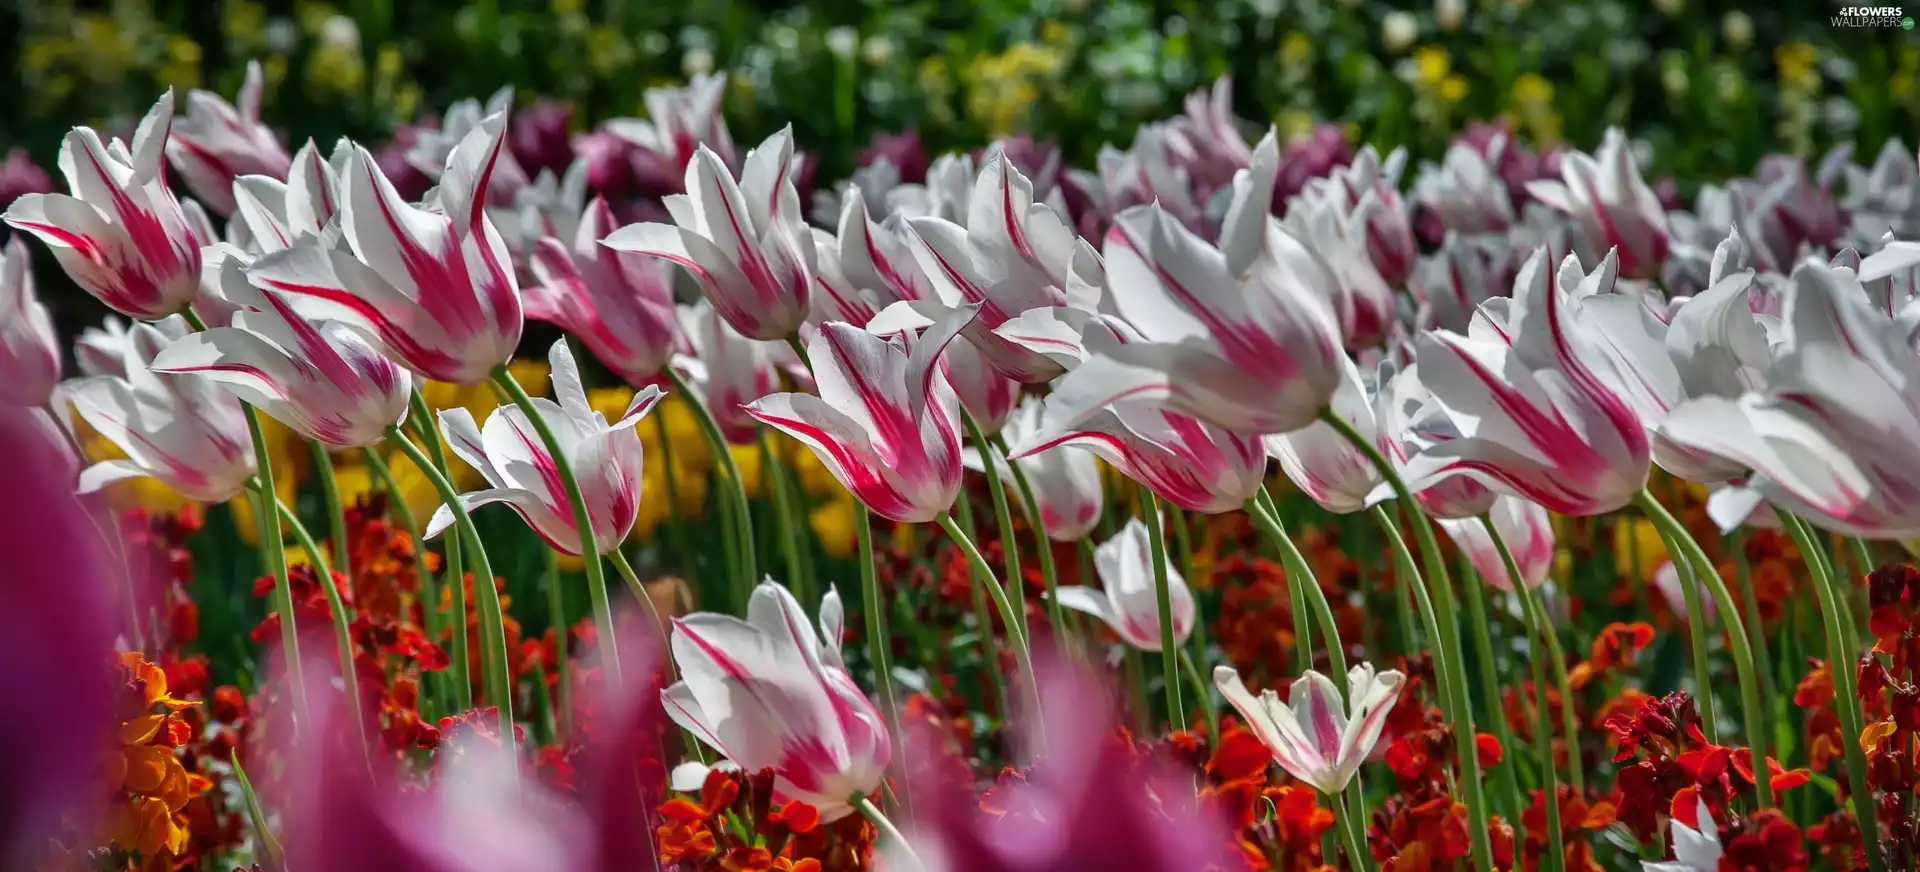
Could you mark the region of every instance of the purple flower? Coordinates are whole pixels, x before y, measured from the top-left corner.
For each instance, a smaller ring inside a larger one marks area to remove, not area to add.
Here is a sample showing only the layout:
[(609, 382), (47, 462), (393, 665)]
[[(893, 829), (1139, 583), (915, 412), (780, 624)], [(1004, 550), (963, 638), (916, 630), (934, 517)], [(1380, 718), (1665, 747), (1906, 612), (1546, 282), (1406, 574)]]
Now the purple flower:
[(514, 113), (509, 129), (509, 148), (515, 159), (529, 176), (536, 176), (543, 170), (559, 175), (565, 172), (574, 157), (573, 145), (568, 139), (575, 108), (571, 102), (543, 98)]
[(1311, 135), (1287, 144), (1282, 158), (1280, 171), (1276, 177), (1273, 203), (1283, 211), (1288, 200), (1301, 192), (1309, 180), (1328, 176), (1336, 169), (1346, 166), (1351, 162), (1354, 154), (1353, 148), (1344, 131), (1338, 124), (1323, 123), (1316, 126)]
[(380, 170), (403, 200), (413, 202), (420, 200), (432, 185), (432, 180), (407, 160), (407, 155), (418, 140), (422, 131), (437, 129), (437, 122), (429, 117), (416, 124), (401, 124), (395, 128), (392, 138), (374, 149), (373, 157)]
[(0, 161), (0, 209), (4, 207), (22, 195), (38, 193), (51, 193), (55, 191), (53, 180), (46, 170), (37, 165), (24, 147), (14, 147), (8, 152), (4, 161)]
[(925, 182), (930, 159), (922, 143), (920, 135), (916, 129), (910, 128), (898, 134), (876, 133), (870, 147), (861, 151), (858, 156), (859, 165), (863, 167), (870, 166), (883, 159), (893, 166), (898, 173), (900, 183), (921, 184)]
[(0, 867), (35, 868), (35, 853), (68, 824), (82, 824), (66, 814), (85, 814), (98, 808), (91, 802), (72, 802), (91, 795), (101, 727), (109, 729), (113, 689), (107, 671), (113, 652), (113, 608), (106, 574), (94, 548), (97, 536), (71, 492), (70, 464), (61, 459), (57, 433), (32, 411), (0, 407), (0, 471), (13, 497), (32, 510), (13, 512), (0, 528), (0, 559), (8, 568), (8, 583), (0, 587), (0, 660), (9, 666), (0, 672), (0, 693), (10, 702), (40, 712), (60, 712), (60, 717), (13, 717), (0, 720), (0, 741), (35, 750), (18, 761), (0, 789)]

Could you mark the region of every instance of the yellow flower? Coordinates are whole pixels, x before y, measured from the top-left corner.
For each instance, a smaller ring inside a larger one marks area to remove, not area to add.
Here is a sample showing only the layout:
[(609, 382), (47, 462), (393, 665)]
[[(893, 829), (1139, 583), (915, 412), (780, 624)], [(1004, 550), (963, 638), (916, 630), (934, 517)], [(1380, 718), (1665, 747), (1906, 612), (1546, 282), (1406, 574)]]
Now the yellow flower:
[(1651, 521), (1643, 518), (1635, 520), (1630, 524), (1614, 524), (1613, 546), (1616, 558), (1626, 571), (1636, 572), (1639, 579), (1650, 582), (1660, 565), (1668, 561), (1666, 548), (1658, 529)]
[(1299, 66), (1310, 62), (1314, 51), (1312, 41), (1305, 33), (1298, 31), (1290, 31), (1282, 41), (1278, 54), (1280, 63), (1284, 66)]
[(832, 500), (817, 507), (810, 514), (809, 525), (826, 553), (836, 558), (849, 558), (857, 551), (856, 525), (858, 513), (853, 500), (850, 496), (844, 499)]
[(1419, 82), (1424, 85), (1431, 86), (1438, 84), (1450, 74), (1450, 56), (1444, 47), (1429, 45), (1417, 49), (1413, 56)]
[(1000, 55), (983, 55), (974, 59), (969, 66), (968, 110), (971, 116), (985, 126), (991, 135), (998, 136), (1009, 134), (1024, 121), (1040, 94), (1039, 85), (1059, 69), (1063, 62), (1061, 55), (1053, 48), (1028, 42), (1017, 42)]
[(161, 83), (175, 87), (188, 89), (200, 87), (202, 81), (201, 69), (202, 51), (198, 43), (186, 36), (176, 36), (168, 40), (165, 60), (156, 72), (156, 77)]
[[(511, 378), (531, 396), (547, 396), (550, 367), (545, 361), (530, 359), (516, 359), (508, 362), (508, 371)], [(480, 389), (489, 390), (484, 384)]]
[(1775, 49), (1774, 56), (1780, 71), (1781, 82), (1786, 87), (1802, 91), (1817, 91), (1820, 86), (1820, 76), (1817, 70), (1818, 52), (1812, 45), (1802, 42), (1783, 44)]
[(1440, 82), (1438, 93), (1442, 100), (1451, 103), (1458, 102), (1466, 97), (1468, 90), (1468, 83), (1464, 77), (1457, 75), (1449, 75)]
[(763, 494), (763, 473), (762, 454), (758, 445), (730, 445), (729, 449), (741, 477), (741, 483), (748, 499), (759, 499)]

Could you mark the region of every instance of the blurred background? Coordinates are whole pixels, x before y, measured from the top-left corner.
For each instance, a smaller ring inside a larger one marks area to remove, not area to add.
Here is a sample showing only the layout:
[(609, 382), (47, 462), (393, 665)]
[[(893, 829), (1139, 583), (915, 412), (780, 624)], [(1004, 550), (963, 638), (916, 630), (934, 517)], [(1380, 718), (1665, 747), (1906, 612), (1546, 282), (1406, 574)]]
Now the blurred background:
[(1770, 151), (1818, 157), (1836, 143), (1856, 142), (1855, 161), (1869, 161), (1886, 139), (1911, 131), (1920, 112), (1920, 32), (1833, 27), (1833, 1), (1738, 4), (1692, 0), (1439, 0), (1422, 4), (1363, 0), (850, 0), (690, 2), (599, 0), (26, 0), (0, 5), (1, 59), (16, 77), (0, 115), (0, 204), (26, 190), (47, 189), (61, 134), (77, 123), (125, 133), (165, 86), (236, 92), (249, 58), (263, 62), (267, 82), (263, 116), (297, 142), (313, 136), (326, 148), (339, 134), (378, 144), (432, 119), (454, 101), (516, 87), (514, 151), (529, 171), (562, 170), (573, 157), (568, 138), (612, 117), (643, 116), (642, 89), (709, 72), (728, 72), (727, 118), (742, 148), (790, 122), (822, 185), (847, 176), (878, 133), (917, 129), (928, 152), (976, 148), (993, 139), (1025, 133), (1059, 146), (1066, 164), (1090, 168), (1103, 142), (1126, 148), (1138, 124), (1176, 114), (1184, 95), (1231, 74), (1237, 114), (1301, 138), (1327, 120), (1350, 141), (1408, 147), (1415, 159), (1435, 158), (1468, 122), (1500, 120), (1542, 154), (1563, 145), (1590, 150), (1608, 125), (1621, 125), (1635, 138), (1646, 174), (1686, 200), (1700, 183), (1748, 173)]

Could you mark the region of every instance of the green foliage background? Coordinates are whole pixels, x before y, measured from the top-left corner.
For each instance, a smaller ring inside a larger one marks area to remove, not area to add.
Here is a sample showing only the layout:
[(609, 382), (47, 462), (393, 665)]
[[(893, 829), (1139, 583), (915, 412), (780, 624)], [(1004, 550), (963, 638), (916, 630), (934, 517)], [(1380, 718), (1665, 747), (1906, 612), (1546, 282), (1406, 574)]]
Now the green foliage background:
[(0, 120), (0, 146), (25, 145), (46, 164), (71, 124), (123, 124), (143, 111), (163, 85), (236, 89), (246, 60), (259, 57), (270, 73), (266, 117), (295, 136), (382, 138), (395, 124), (504, 85), (577, 103), (576, 124), (641, 113), (641, 90), (704, 69), (734, 71), (728, 117), (743, 144), (791, 121), (803, 146), (823, 159), (822, 180), (842, 176), (873, 132), (916, 126), (934, 148), (975, 146), (992, 136), (1026, 130), (1061, 141), (1068, 158), (1086, 165), (1103, 142), (1124, 146), (1139, 123), (1173, 114), (1182, 95), (1221, 74), (1234, 75), (1240, 114), (1297, 132), (1318, 118), (1348, 123), (1365, 140), (1433, 156), (1466, 120), (1507, 116), (1535, 142), (1590, 147), (1607, 125), (1622, 125), (1652, 146), (1654, 174), (1675, 173), (1687, 190), (1702, 179), (1748, 172), (1767, 151), (1813, 152), (1853, 139), (1864, 152), (1911, 130), (1920, 114), (1920, 32), (1834, 27), (1832, 0), (1735, 4), (1697, 0), (1443, 0), (1433, 4), (1364, 0), (814, 0), (800, 3), (609, 0), (270, 0), (25, 0), (0, 6), (0, 61), (17, 76)]

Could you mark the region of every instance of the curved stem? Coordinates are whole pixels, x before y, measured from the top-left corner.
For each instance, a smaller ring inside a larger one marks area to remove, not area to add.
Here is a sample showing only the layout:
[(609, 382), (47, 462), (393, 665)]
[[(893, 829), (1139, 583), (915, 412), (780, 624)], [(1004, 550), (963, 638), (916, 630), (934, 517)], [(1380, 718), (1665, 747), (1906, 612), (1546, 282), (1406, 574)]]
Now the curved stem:
[(1211, 697), (1211, 689), (1200, 673), (1194, 659), (1185, 648), (1179, 650), (1178, 659), (1187, 679), (1201, 706), (1208, 733), (1209, 748), (1217, 748), (1219, 739), (1218, 715)]
[[(440, 631), (439, 588), (426, 563), (426, 549), (415, 518), (394, 479), (389, 466), (372, 447), (361, 449), (363, 460), (379, 481), (387, 496), (387, 510), (407, 534), (418, 587), (415, 598), (420, 607), (424, 627), (429, 639), (438, 640)], [(423, 681), (421, 686), (436, 688), (436, 693), (445, 689), (439, 681)], [(424, 714), (434, 718), (438, 713), (430, 705)]]
[(1280, 522), (1270, 496), (1264, 489), (1248, 504), (1247, 511), (1266, 532), (1279, 548), (1283, 570), (1286, 577), (1295, 644), (1296, 672), (1302, 672), (1315, 668), (1311, 651), (1311, 620), (1307, 603), (1305, 588), (1310, 584), (1317, 584), (1317, 580), (1312, 580), (1311, 570)]
[(1692, 563), (1685, 555), (1682, 547), (1666, 529), (1660, 529), (1660, 535), (1682, 588), (1695, 684), (1695, 693), (1704, 733), (1709, 741), (1718, 744), (1721, 738), (1711, 670), (1709, 632), (1700, 591), (1701, 582), (1696, 576)]
[[(621, 549), (615, 548), (606, 553), (606, 557), (614, 566), (635, 598), (641, 602), (647, 614), (654, 633), (663, 634), (667, 632), (667, 625), (662, 619), (644, 584), (640, 579)], [(667, 674), (669, 683), (675, 680), (675, 666), (670, 656), (667, 659)]]
[(1020, 566), (1018, 544), (1013, 532), (1012, 519), (1004, 485), (994, 466), (998, 461), (989, 442), (975, 419), (962, 407), (959, 411), (961, 419), (987, 470), (985, 477), (999, 530), (1006, 572), (1006, 583), (1017, 607), (1016, 613), (1023, 637), (1030, 637), (1026, 614), (1025, 582)]
[(925, 872), (926, 866), (893, 823), (866, 797), (856, 795), (853, 801), (854, 806), (877, 828), (884, 837), (894, 843), (905, 856), (913, 868)]
[[(989, 608), (984, 579), (978, 571), (969, 566), (969, 583), (971, 600), (977, 626), (980, 663), (987, 675), (997, 709), (1004, 721), (1010, 711), (1012, 701), (1006, 690), (994, 643), (993, 619)], [(956, 500), (955, 509), (959, 526), (971, 538), (976, 527), (970, 502), (963, 491)]]
[[(1744, 528), (1736, 528), (1729, 537), (1728, 544), (1735, 560), (1736, 580), (1742, 599), (1744, 619), (1756, 665), (1759, 669), (1761, 700), (1767, 711), (1772, 712), (1772, 701), (1779, 697), (1772, 667), (1773, 661), (1753, 586), (1750, 567), (1745, 548)], [(1749, 737), (1749, 741), (1759, 745), (1764, 750), (1771, 747), (1770, 736)]]
[(277, 493), (271, 457), (257, 411), (250, 405), (242, 403), (257, 461), (258, 472), (256, 480), (259, 491), (254, 500), (258, 512), (259, 542), (270, 573), (274, 577), (276, 605), (281, 617), (280, 628), (284, 666), (301, 721), (308, 727), (311, 712), (303, 675), (303, 663), (300, 657), (296, 622), (276, 497)]
[[(1469, 565), (1463, 568), (1462, 584), (1470, 632), (1473, 636), (1481, 687), (1482, 701), (1496, 737), (1503, 749), (1515, 749), (1519, 747), (1511, 726), (1504, 714), (1501, 696), (1501, 683), (1496, 668), (1496, 656), (1492, 643), (1483, 581), (1473, 574)], [(1510, 820), (1518, 821), (1528, 804), (1516, 771), (1518, 762), (1510, 751), (1495, 765), (1494, 774), (1506, 805), (1504, 811)]]
[[(1539, 657), (1531, 657), (1536, 712), (1533, 727), (1536, 752), (1541, 767), (1546, 830), (1549, 844), (1547, 863), (1553, 872), (1565, 872), (1564, 836), (1561, 825), (1556, 765), (1552, 748), (1552, 719), (1549, 709), (1545, 671)], [(1527, 620), (1530, 640), (1537, 651), (1547, 633), (1551, 632), (1535, 591), (1520, 582), (1515, 587)], [(1520, 579), (1510, 554), (1496, 537), (1496, 544), (1501, 550), (1511, 578)]]
[(1517, 589), (1523, 589), (1522, 597), (1532, 602), (1530, 608), (1539, 613), (1539, 632), (1546, 647), (1549, 672), (1555, 680), (1556, 688), (1562, 699), (1561, 720), (1569, 757), (1569, 783), (1576, 796), (1584, 796), (1584, 781), (1582, 771), (1582, 758), (1579, 748), (1579, 724), (1564, 652), (1537, 592), (1523, 582), (1509, 546), (1489, 516), (1483, 514), (1480, 520), (1500, 554), (1509, 579), (1514, 580)]
[(762, 461), (762, 479), (769, 484), (779, 527), (781, 545), (786, 564), (788, 586), (795, 589), (803, 606), (814, 603), (805, 583), (805, 568), (799, 553), (799, 530), (793, 512), (787, 480), (781, 472), (769, 433), (763, 429), (757, 439)]
[(1819, 601), (1827, 647), (1828, 670), (1834, 684), (1835, 704), (1842, 722), (1844, 755), (1853, 799), (1852, 806), (1857, 818), (1867, 859), (1872, 872), (1884, 872), (1884, 862), (1879, 847), (1878, 809), (1867, 776), (1867, 761), (1860, 744), (1862, 725), (1855, 674), (1856, 659), (1848, 630), (1843, 624), (1839, 601), (1840, 593), (1835, 588), (1832, 575), (1819, 555), (1813, 533), (1801, 519), (1782, 513), (1783, 525), (1803, 554)]
[[(1363, 838), (1357, 830), (1363, 824), (1353, 819), (1349, 806), (1340, 795), (1321, 793), (1320, 797), (1336, 818), (1334, 828), (1338, 830), (1348, 855), (1348, 868), (1357, 872), (1370, 868), (1370, 856), (1367, 852)], [(1328, 866), (1332, 866), (1332, 856), (1327, 856)]]
[(316, 440), (308, 440), (316, 475), (320, 482), (331, 525), (332, 564), (344, 574), (351, 576), (350, 544), (347, 540), (345, 512), (333, 466), (331, 455), (324, 444)]
[(666, 421), (665, 410), (663, 406), (653, 416), (660, 447), (660, 459), (668, 504), (668, 511), (661, 523), (668, 527), (668, 534), (672, 539), (673, 550), (685, 563), (678, 568), (688, 582), (697, 586), (696, 565), (692, 549), (687, 541), (684, 521), (680, 516), (681, 498), (678, 477), (679, 473), (675, 464), (672, 443)]
[[(316, 540), (299, 519), (293, 509), (275, 496), (273, 501), (281, 521), (308, 555), (310, 564), (327, 601), (336, 644), (344, 691), (355, 728), (355, 735), (364, 756), (370, 761), (372, 755), (364, 733), (367, 727), (358, 682), (350, 625), (351, 621), (328, 562)], [(255, 499), (264, 499), (260, 491), (254, 490)]]
[[(1263, 489), (1245, 508), (1280, 549), (1283, 566), (1289, 578), (1289, 587), (1297, 590), (1302, 616), (1295, 621), (1299, 628), (1295, 634), (1303, 638), (1307, 635), (1305, 615), (1309, 609), (1320, 626), (1321, 641), (1328, 652), (1330, 670), (1335, 676), (1334, 684), (1342, 689), (1343, 698), (1346, 692), (1347, 664), (1344, 645), (1340, 638), (1332, 609), (1311, 568), (1295, 544), (1274, 510), (1270, 495)], [(1310, 648), (1302, 643), (1303, 670), (1312, 668)]]
[(882, 598), (879, 588), (872, 538), (870, 513), (865, 504), (855, 500), (856, 509), (855, 526), (860, 560), (863, 606), (866, 611), (868, 652), (889, 730), (892, 758), (901, 773), (905, 773), (904, 733), (902, 729), (890, 661), (891, 635), (888, 624), (889, 603)]
[[(500, 739), (511, 756), (515, 739), (513, 731), (513, 705), (510, 668), (506, 655), (503, 626), (493, 572), (483, 541), (456, 489), (416, 444), (396, 427), (389, 427), (388, 437), (429, 479), (454, 517), (458, 534), (465, 539), (466, 548), (473, 558), (476, 599), (480, 608), (481, 630), (489, 634), (491, 644), (482, 646), (488, 661), (482, 665), (490, 700), (497, 708)], [(462, 614), (456, 618), (460, 625), (466, 622)], [(457, 578), (454, 583), (463, 585), (463, 580)]]
[(1470, 846), (1475, 868), (1482, 872), (1492, 872), (1492, 863), (1489, 821), (1478, 758), (1473, 714), (1468, 701), (1451, 580), (1433, 530), (1397, 469), (1368, 437), (1364, 436), (1344, 417), (1325, 408), (1319, 417), (1369, 458), (1409, 514), (1418, 542), (1439, 635), (1434, 639), (1436, 655), (1443, 654), (1436, 665), (1447, 677), (1441, 689), (1448, 703), (1442, 708), (1453, 730), (1460, 773), (1460, 785), (1470, 818)]
[(1148, 491), (1142, 501), (1145, 525), (1148, 531), (1150, 559), (1155, 591), (1155, 598), (1160, 635), (1163, 681), (1169, 721), (1178, 732), (1185, 732), (1187, 728), (1186, 714), (1182, 701), (1177, 663), (1179, 650), (1174, 631), (1166, 551), (1158, 496)]
[[(457, 533), (444, 541), (445, 568), (444, 575), (450, 599), (452, 632), (454, 649), (452, 660), (456, 697), (455, 701), (462, 712), (473, 709), (473, 684), (470, 669), (470, 648), (463, 548)], [(434, 416), (416, 382), (410, 398), (411, 414), (408, 422), (426, 446), (432, 467), (451, 482), (452, 478), (441, 436), (433, 429)], [(409, 455), (424, 477), (427, 468)], [(416, 540), (419, 547), (424, 547), (424, 540)], [(437, 610), (439, 604), (436, 600), (433, 605)]]
[(560, 744), (565, 745), (573, 737), (571, 676), (570, 629), (565, 612), (557, 552), (549, 548), (546, 552), (546, 563), (544, 577), (547, 589), (549, 613), (548, 620), (554, 639), (554, 655), (559, 712), (556, 720)]
[[(935, 520), (962, 551), (985, 585), (1010, 638), (1030, 707), (1029, 716), (1040, 721), (1042, 709), (1038, 686), (1027, 641), (1020, 627), (1006, 592), (993, 573), (992, 569), (971, 539), (956, 525), (950, 514), (943, 513)], [(1035, 731), (1036, 736), (1044, 731)]]
[(751, 515), (745, 491), (745, 483), (731, 453), (730, 448), (716, 421), (701, 399), (676, 369), (667, 366), (664, 371), (676, 391), (681, 392), (686, 399), (718, 463), (731, 483), (730, 495), (734, 503), (734, 545), (737, 561), (733, 592), (739, 606), (744, 609), (750, 598), (757, 574)]
[(998, 433), (990, 440), (997, 453), (994, 462), (1004, 464), (1011, 473), (1030, 525), (1034, 532), (1046, 596), (1049, 625), (1057, 636), (1064, 638), (1067, 632), (1063, 610), (1057, 600), (1058, 572), (1053, 553), (1053, 543), (1049, 536), (1043, 512), (1025, 472), (1018, 463), (1008, 460), (1010, 453), (1003, 435)]
[[(571, 505), (574, 523), (580, 538), (580, 549), (592, 598), (601, 658), (610, 678), (616, 683), (622, 678), (608, 592), (590, 512), (564, 445), (559, 441), (537, 406), (503, 365), (495, 370), (493, 380), (520, 408), (543, 441)], [(619, 542), (609, 542), (609, 549), (617, 549)], [(481, 591), (482, 601), (490, 596)], [(491, 591), (492, 584), (484, 586)]]
[(1735, 662), (1747, 737), (1755, 775), (1755, 788), (1760, 807), (1771, 807), (1773, 803), (1771, 786), (1765, 774), (1769, 772), (1764, 742), (1759, 737), (1765, 733), (1766, 713), (1761, 708), (1754, 666), (1745, 628), (1738, 609), (1714, 565), (1690, 532), (1644, 489), (1635, 496), (1635, 503), (1682, 547), (1698, 576), (1706, 581), (1717, 605), (1717, 610), (1727, 629), (1728, 646)]

